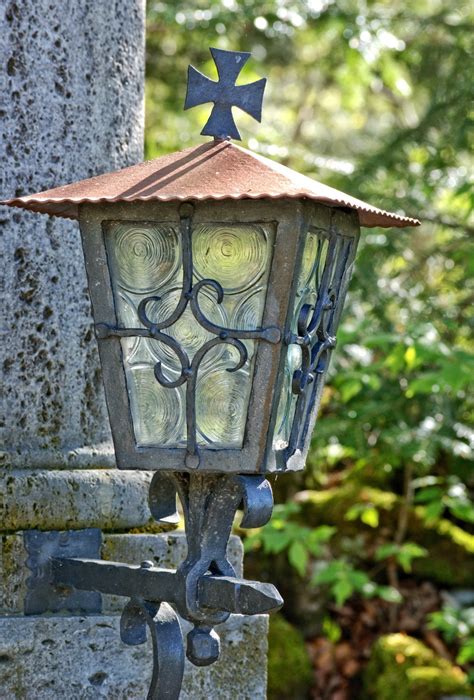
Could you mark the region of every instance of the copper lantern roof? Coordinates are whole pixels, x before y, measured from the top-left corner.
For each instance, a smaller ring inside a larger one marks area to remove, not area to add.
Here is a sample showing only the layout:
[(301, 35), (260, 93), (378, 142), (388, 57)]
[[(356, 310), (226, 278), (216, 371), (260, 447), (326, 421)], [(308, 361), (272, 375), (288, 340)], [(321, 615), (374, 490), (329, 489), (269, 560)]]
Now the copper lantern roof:
[(403, 227), (420, 225), (418, 220), (382, 210), (333, 188), (316, 181), (276, 162), (226, 141), (213, 141), (116, 171), (34, 194), (10, 199), (0, 203), (54, 216), (77, 219), (79, 206), (83, 203), (99, 203), (153, 201), (192, 201), (262, 199), (306, 198), (331, 206), (358, 210), (360, 226)]

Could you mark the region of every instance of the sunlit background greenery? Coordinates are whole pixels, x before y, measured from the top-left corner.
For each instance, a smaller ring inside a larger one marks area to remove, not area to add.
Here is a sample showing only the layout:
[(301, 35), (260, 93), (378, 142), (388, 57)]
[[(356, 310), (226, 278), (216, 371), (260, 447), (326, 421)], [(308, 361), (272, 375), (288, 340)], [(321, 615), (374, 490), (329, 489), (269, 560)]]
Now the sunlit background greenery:
[(472, 522), (473, 396), (469, 386), (474, 372), (472, 321), (474, 258), (472, 244), (472, 189), (469, 183), (473, 67), (472, 6), (459, 0), (367, 1), (290, 0), (148, 1), (146, 153), (151, 157), (199, 143), (209, 106), (182, 112), (189, 62), (211, 77), (216, 77), (208, 46), (253, 52), (241, 75), (242, 83), (268, 76), (261, 126), (240, 112), (237, 119), (244, 146), (381, 207), (415, 216), (423, 220), (420, 229), (364, 230), (337, 350), (305, 473), (278, 479), (275, 492), (281, 504), (270, 526), (248, 537), (249, 571), (277, 582), (288, 601), (282, 613), (312, 645), (325, 638), (335, 654), (344, 640), (351, 644), (351, 629), (344, 625), (341, 610), (364, 600), (381, 606), (383, 620), (373, 637), (368, 668), (364, 659), (350, 678), (341, 671), (339, 689), (328, 695), (319, 690), (317, 659), (302, 685), (303, 671), (285, 680), (282, 665), (277, 675), (270, 659), (270, 697), (277, 698), (388, 698), (370, 669), (380, 663), (395, 632), (408, 632), (429, 645), (429, 631), (441, 642), (453, 667), (438, 674), (449, 680), (433, 689), (423, 677), (421, 700), (438, 697), (440, 692), (468, 692), (465, 674), (474, 658), (474, 610), (459, 608), (443, 593), (415, 626), (402, 621), (410, 590), (429, 582), (436, 594), (474, 585)]

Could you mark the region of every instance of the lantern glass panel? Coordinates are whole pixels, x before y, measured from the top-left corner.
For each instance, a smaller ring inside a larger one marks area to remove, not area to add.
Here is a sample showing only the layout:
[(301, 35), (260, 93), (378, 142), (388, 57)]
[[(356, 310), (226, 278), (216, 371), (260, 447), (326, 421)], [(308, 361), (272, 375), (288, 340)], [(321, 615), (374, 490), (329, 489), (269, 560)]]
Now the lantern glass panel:
[[(315, 229), (309, 229), (306, 234), (300, 271), (296, 288), (294, 307), (290, 325), (291, 333), (298, 335), (298, 318), (303, 304), (309, 304), (314, 309), (321, 271), (327, 252), (327, 238), (324, 233)], [(292, 389), (292, 382), (295, 371), (300, 369), (302, 356), (301, 349), (297, 344), (289, 344), (284, 369), (284, 376), (278, 408), (273, 448), (277, 451), (287, 448), (289, 443), (296, 406), (297, 396)]]
[(317, 410), (333, 343), (329, 344), (326, 350), (321, 350), (326, 338), (335, 336), (351, 271), (351, 265), (357, 239), (353, 236), (312, 226), (306, 234), (290, 324), (291, 333), (301, 341), (308, 335), (311, 351), (309, 375), (299, 393), (295, 393), (293, 384), (296, 372), (302, 369), (302, 352), (300, 346), (294, 343), (289, 345), (284, 368), (284, 377), (278, 406), (273, 445), (274, 451), (302, 449), (305, 441), (312, 414)]
[[(199, 308), (208, 320), (222, 328), (252, 330), (261, 326), (265, 302), (274, 236), (274, 226), (267, 224), (213, 224), (197, 224), (192, 233), (193, 283), (207, 278), (221, 284), (224, 294), (222, 303), (218, 304), (216, 291), (210, 286), (203, 286), (198, 295)], [(128, 328), (142, 328), (137, 311), (141, 299), (152, 296), (158, 297), (147, 304), (147, 314), (151, 321), (159, 323), (171, 316), (181, 296), (183, 278), (182, 253), (178, 226), (153, 222), (106, 222), (105, 237), (118, 325)], [(140, 337), (121, 338), (130, 408), (137, 446), (186, 447), (186, 385), (173, 388), (161, 386), (154, 375), (154, 367), (158, 361), (167, 380), (172, 381), (180, 377), (181, 367), (177, 354), (167, 345), (156, 340)], [(236, 372), (228, 372), (239, 362), (239, 354), (232, 345), (221, 342), (205, 354), (199, 367), (195, 397), (197, 441), (200, 446), (211, 448), (240, 448), (243, 441), (254, 367), (256, 345), (254, 340), (244, 340), (249, 357), (246, 364)], [(197, 351), (208, 341), (217, 337), (199, 323), (188, 305), (178, 321), (161, 331), (178, 342), (191, 361)]]

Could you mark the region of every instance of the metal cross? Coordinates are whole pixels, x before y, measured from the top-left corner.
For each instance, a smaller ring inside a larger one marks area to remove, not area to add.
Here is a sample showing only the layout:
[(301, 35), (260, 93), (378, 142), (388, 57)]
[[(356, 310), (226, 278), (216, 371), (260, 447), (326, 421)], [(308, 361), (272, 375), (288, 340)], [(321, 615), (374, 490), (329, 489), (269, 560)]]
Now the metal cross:
[(187, 91), (184, 110), (209, 102), (214, 102), (211, 114), (201, 133), (221, 139), (241, 139), (232, 115), (232, 107), (236, 106), (247, 113), (260, 122), (261, 118), (263, 95), (267, 79), (263, 78), (253, 83), (239, 86), (235, 85), (238, 76), (251, 54), (247, 52), (240, 52), (209, 48), (217, 68), (219, 78), (217, 82), (208, 78), (191, 65), (188, 68), (188, 78)]

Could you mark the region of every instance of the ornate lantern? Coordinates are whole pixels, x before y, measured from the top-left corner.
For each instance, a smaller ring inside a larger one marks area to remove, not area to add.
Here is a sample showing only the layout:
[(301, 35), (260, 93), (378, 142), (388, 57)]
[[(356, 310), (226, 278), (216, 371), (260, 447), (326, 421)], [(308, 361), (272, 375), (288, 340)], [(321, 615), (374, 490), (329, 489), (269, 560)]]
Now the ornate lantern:
[[(136, 567), (79, 559), (73, 554), (52, 552), (51, 595), (39, 608), (54, 609), (54, 585), (65, 583), (80, 589), (117, 593), (131, 598), (123, 617), (122, 636), (129, 644), (144, 640), (140, 625), (147, 623), (158, 641), (155, 647), (156, 662), (165, 647), (173, 678), (155, 675), (149, 697), (178, 697), (183, 658), (172, 603), (195, 627), (188, 636), (188, 658), (198, 666), (213, 662), (218, 657), (218, 637), (212, 628), (233, 612), (254, 613), (278, 608), (282, 601), (273, 586), (237, 580), (225, 552), (236, 508), (244, 504), (244, 528), (262, 525), (271, 517), (271, 488), (264, 474), (303, 468), (357, 248), (360, 226), (413, 226), (417, 221), (378, 209), (230, 143), (229, 138), (240, 138), (230, 108), (236, 105), (259, 120), (265, 80), (239, 87), (234, 83), (249, 54), (211, 49), (220, 78), (214, 83), (190, 66), (186, 108), (213, 101), (212, 113), (202, 133), (215, 137), (211, 142), (116, 172), (29, 196), (10, 200), (4, 204), (79, 220), (117, 464), (120, 468), (155, 470), (150, 492), (151, 514), (160, 521), (176, 520), (176, 493), (183, 504), (188, 542), (188, 558), (177, 572), (158, 570), (145, 563), (137, 575)], [(31, 547), (42, 548), (39, 533)], [(168, 633), (164, 646), (158, 635)]]

